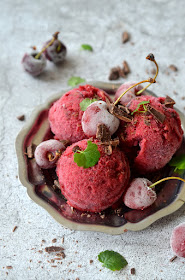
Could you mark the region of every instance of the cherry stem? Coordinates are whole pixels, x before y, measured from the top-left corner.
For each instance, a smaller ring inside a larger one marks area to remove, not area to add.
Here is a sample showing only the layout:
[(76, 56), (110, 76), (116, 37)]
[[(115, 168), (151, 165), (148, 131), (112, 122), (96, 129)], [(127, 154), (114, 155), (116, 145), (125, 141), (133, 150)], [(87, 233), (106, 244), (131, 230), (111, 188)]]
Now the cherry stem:
[[(155, 80), (158, 74), (159, 70), (158, 64), (157, 63), (153, 54), (150, 54), (145, 58), (155, 63), (156, 67), (156, 73), (154, 79)], [(138, 92), (137, 91), (136, 95), (139, 95), (151, 85), (153, 83), (151, 83), (149, 84)]]
[(176, 179), (181, 181), (184, 182), (185, 182), (185, 180), (179, 177), (167, 177), (165, 178), (164, 178), (156, 182), (149, 186), (151, 188), (152, 188), (157, 185), (164, 181), (172, 179)]
[(156, 81), (154, 79), (150, 78), (147, 80), (145, 80), (137, 83), (129, 87), (126, 91), (122, 93), (119, 97), (113, 104), (116, 105), (120, 100), (126, 92), (127, 92), (131, 89), (140, 84), (148, 82), (149, 83), (155, 83)]
[(51, 162), (56, 160), (61, 156), (62, 152), (61, 150), (57, 150), (55, 153), (55, 155), (52, 154), (54, 153), (49, 152), (47, 155), (49, 161)]
[(58, 39), (58, 36), (59, 32), (55, 32), (53, 35), (53, 37), (51, 41), (41, 50), (42, 51), (38, 53), (35, 57), (35, 59), (39, 59), (41, 55), (49, 46), (53, 44), (54, 41)]

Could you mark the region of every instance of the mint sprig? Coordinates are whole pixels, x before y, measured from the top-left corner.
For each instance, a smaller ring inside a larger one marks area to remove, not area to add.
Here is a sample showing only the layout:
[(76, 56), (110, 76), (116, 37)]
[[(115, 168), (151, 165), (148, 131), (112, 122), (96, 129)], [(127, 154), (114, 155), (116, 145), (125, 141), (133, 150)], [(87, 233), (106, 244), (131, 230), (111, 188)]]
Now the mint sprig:
[[(150, 103), (150, 101), (143, 101), (139, 103), (137, 107), (131, 114), (132, 115), (136, 112), (143, 113), (147, 111), (147, 109), (145, 105), (146, 104)], [(140, 111), (142, 110), (139, 110), (141, 105), (142, 107), (143, 105), (144, 110)]]
[(85, 111), (89, 105), (96, 101), (98, 101), (96, 98), (92, 99), (86, 98), (81, 102), (80, 103), (80, 107), (81, 111)]
[(175, 167), (174, 172), (176, 172), (180, 174), (182, 174), (185, 169), (185, 154), (182, 155), (178, 156), (177, 156), (171, 159), (171, 161), (169, 163), (170, 166)]
[(98, 256), (98, 260), (103, 263), (103, 266), (108, 268), (109, 269), (113, 271), (120, 270), (125, 267), (128, 263), (124, 257), (118, 253), (113, 251), (106, 250), (106, 251), (101, 252)]
[(81, 46), (81, 50), (87, 50), (92, 52), (93, 50), (92, 46), (88, 44), (82, 44)]
[(80, 77), (76, 77), (75, 76), (71, 77), (68, 81), (68, 85), (73, 87), (77, 85), (86, 81), (86, 80)]
[(87, 141), (87, 147), (84, 151), (78, 150), (74, 154), (74, 161), (79, 167), (88, 168), (94, 166), (99, 160), (100, 156), (100, 152), (98, 150), (98, 146), (94, 143), (90, 142), (92, 141)]

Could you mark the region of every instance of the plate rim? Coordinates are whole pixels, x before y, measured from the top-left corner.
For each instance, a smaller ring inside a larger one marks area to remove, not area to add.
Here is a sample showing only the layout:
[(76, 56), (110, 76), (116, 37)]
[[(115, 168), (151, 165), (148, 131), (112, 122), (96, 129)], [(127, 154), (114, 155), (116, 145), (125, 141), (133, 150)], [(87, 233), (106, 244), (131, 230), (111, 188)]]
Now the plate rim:
[[(157, 220), (163, 217), (171, 214), (180, 208), (185, 202), (185, 183), (182, 187), (182, 190), (175, 201), (166, 207), (162, 209), (147, 217), (141, 221), (137, 223), (133, 223), (127, 222), (125, 225), (117, 227), (106, 226), (104, 225), (88, 224), (78, 223), (74, 221), (69, 220), (65, 218), (57, 212), (57, 210), (48, 203), (42, 199), (38, 197), (34, 191), (33, 185), (30, 183), (28, 179), (25, 161), (22, 151), (24, 140), (26, 136), (36, 119), (38, 115), (41, 111), (50, 107), (51, 103), (58, 99), (66, 92), (73, 88), (69, 88), (64, 90), (63, 90), (56, 94), (54, 94), (47, 99), (44, 103), (37, 106), (35, 108), (32, 112), (29, 119), (25, 124), (21, 130), (16, 137), (15, 146), (18, 162), (18, 171), (19, 179), (22, 185), (27, 188), (27, 193), (30, 198), (37, 204), (43, 208), (59, 223), (65, 227), (73, 230), (86, 231), (90, 231), (106, 233), (113, 235), (121, 234), (128, 230), (134, 231), (138, 231), (146, 228)], [(79, 84), (78, 86), (88, 84), (97, 87), (109, 89), (117, 89), (122, 83), (115, 83), (96, 81), (89, 81), (91, 82)], [(176, 110), (180, 115), (183, 128), (185, 128), (185, 116), (176, 107)], [(155, 96), (157, 96), (154, 93), (148, 90), (148, 92)]]

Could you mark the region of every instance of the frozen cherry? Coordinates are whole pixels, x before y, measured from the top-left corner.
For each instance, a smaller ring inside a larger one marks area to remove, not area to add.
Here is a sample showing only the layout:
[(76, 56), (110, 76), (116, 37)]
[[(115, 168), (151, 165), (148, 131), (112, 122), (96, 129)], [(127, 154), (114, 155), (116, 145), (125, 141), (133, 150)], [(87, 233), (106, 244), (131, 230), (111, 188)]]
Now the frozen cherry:
[[(120, 100), (120, 102), (122, 105), (126, 105), (127, 104), (134, 98), (138, 96), (137, 93), (138, 92), (144, 88), (140, 85), (137, 85), (137, 86), (131, 89), (124, 95), (123, 96)], [(118, 89), (115, 94), (115, 100), (124, 92), (130, 87), (136, 84), (136, 82), (127, 82), (123, 84), (122, 84)], [(146, 95), (148, 94), (144, 91), (139, 95)]]
[(120, 120), (113, 115), (109, 113), (107, 104), (103, 101), (96, 101), (89, 105), (83, 115), (82, 120), (82, 128), (85, 134), (89, 137), (94, 137), (96, 136), (97, 126), (100, 123), (102, 123), (106, 125), (109, 130), (111, 135), (115, 133), (119, 126)]
[(151, 188), (148, 186), (152, 185), (152, 182), (145, 178), (135, 178), (130, 184), (124, 196), (123, 200), (125, 205), (130, 208), (133, 209), (138, 209), (142, 210), (148, 207), (153, 204), (157, 197), (155, 191)]
[(41, 168), (46, 169), (53, 168), (56, 164), (56, 163), (60, 156), (63, 150), (64, 152), (65, 148), (65, 147), (63, 143), (57, 140), (51, 139), (40, 143), (37, 147), (35, 151), (35, 158), (36, 162)]
[(171, 236), (170, 243), (171, 247), (173, 251), (176, 256), (185, 258), (185, 223), (181, 223), (176, 227), (174, 229)]
[[(63, 61), (65, 59), (67, 51), (66, 47), (59, 39), (58, 41), (58, 36), (59, 32), (56, 32), (53, 36), (54, 41), (53, 39), (52, 45), (51, 43), (44, 51), (44, 55), (45, 53), (46, 58), (54, 63), (58, 63)], [(48, 45), (51, 41), (48, 41), (44, 44), (43, 48)]]
[(40, 75), (42, 73), (46, 66), (46, 59), (44, 55), (45, 54), (41, 54), (37, 59), (38, 53), (30, 53), (32, 54), (25, 53), (25, 54), (22, 60), (22, 63), (25, 70), (26, 71), (31, 74), (31, 75), (36, 76)]

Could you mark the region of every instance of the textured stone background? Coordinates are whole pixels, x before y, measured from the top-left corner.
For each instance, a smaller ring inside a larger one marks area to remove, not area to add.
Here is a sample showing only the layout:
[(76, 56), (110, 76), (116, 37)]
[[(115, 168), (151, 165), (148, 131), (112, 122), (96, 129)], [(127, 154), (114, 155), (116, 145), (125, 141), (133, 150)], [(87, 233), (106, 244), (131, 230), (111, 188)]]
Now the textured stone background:
[[(95, 0), (91, 1), (81, 0), (24, 1), (20, 0), (0, 1), (0, 31), (1, 35), (0, 76), (0, 179), (0, 279), (20, 280), (25, 279), (33, 280), (38, 279), (76, 279), (85, 280), (142, 279), (151, 280), (155, 279), (176, 280), (185, 279), (185, 266), (182, 259), (176, 259), (172, 264), (168, 261), (173, 255), (170, 248), (169, 239), (173, 228), (181, 222), (185, 221), (185, 206), (175, 213), (156, 222), (148, 228), (139, 232), (127, 232), (118, 236), (112, 236), (101, 233), (72, 231), (64, 228), (49, 216), (47, 212), (32, 201), (28, 196), (26, 190), (20, 183), (17, 177), (17, 162), (14, 146), (16, 136), (24, 124), (16, 119), (18, 115), (25, 114), (27, 120), (34, 108), (45, 101), (48, 97), (62, 89), (68, 88), (67, 81), (71, 76), (81, 76), (88, 81), (92, 80), (107, 81), (110, 68), (121, 64), (124, 59), (130, 64), (131, 72), (126, 80), (141, 80), (147, 78), (153, 66), (151, 62), (145, 61), (145, 57), (150, 51), (154, 53), (161, 69), (156, 84), (151, 87), (158, 95), (168, 94), (175, 99), (178, 107), (185, 113), (185, 100), (183, 100), (185, 85), (184, 81), (185, 65), (184, 45), (185, 41), (185, 16), (184, 1), (169, 1), (165, 0), (151, 1)], [(68, 56), (62, 67), (58, 68), (49, 63), (46, 72), (38, 78), (33, 78), (23, 71), (21, 64), (21, 59), (24, 53), (30, 50), (30, 46), (35, 45), (39, 48), (57, 30), (61, 31), (61, 36), (68, 48)], [(112, 272), (103, 267), (97, 260), (98, 253), (107, 249), (112, 249), (123, 254), (130, 264), (125, 269), (119, 272)], [(53, 238), (57, 238), (57, 245), (61, 245), (61, 238), (64, 237), (64, 245), (66, 256), (62, 264), (51, 264), (46, 261), (52, 259), (45, 253), (38, 253), (42, 249), (41, 242), (43, 238), (47, 241), (43, 246), (50, 245)], [(125, 44), (121, 44), (121, 35), (123, 31), (128, 31), (131, 35), (131, 41)], [(79, 50), (81, 43), (87, 43), (93, 45), (94, 53)], [(178, 68), (178, 72), (166, 74), (167, 67), (171, 64), (175, 64)], [(136, 267), (136, 275), (132, 276), (129, 271), (131, 267)], [(12, 230), (16, 224), (18, 228), (13, 234)], [(13, 266), (11, 270), (6, 269), (6, 266)], [(88, 262), (92, 259), (93, 263)]]

